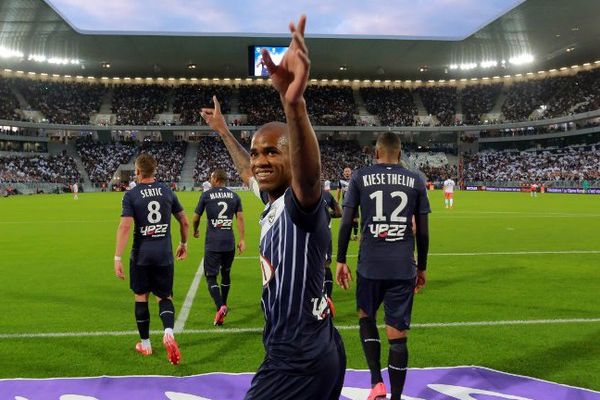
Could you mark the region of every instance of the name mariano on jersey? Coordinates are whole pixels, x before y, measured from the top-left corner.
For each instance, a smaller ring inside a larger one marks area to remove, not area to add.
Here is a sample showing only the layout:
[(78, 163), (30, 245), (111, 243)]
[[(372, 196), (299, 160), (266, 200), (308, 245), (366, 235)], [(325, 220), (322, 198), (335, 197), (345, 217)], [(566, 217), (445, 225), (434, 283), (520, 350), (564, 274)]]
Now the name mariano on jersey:
[(232, 229), (233, 223), (233, 218), (237, 213), (242, 211), (241, 201), (238, 195), (225, 187), (214, 187), (203, 193), (194, 212), (200, 216), (206, 212), (208, 220), (206, 233), (205, 250), (222, 252), (225, 251), (231, 251), (235, 249), (235, 240)]

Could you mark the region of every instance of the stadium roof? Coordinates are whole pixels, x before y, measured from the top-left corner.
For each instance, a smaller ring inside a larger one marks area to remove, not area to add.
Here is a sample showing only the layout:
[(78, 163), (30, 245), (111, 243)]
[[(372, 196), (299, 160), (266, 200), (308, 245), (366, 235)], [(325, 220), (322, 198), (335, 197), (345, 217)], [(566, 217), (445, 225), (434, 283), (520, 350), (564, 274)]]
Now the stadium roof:
[[(308, 41), (311, 53), (313, 78), (362, 79), (445, 79), (534, 72), (600, 60), (600, 25), (596, 21), (600, 11), (600, 2), (588, 0), (528, 0), (522, 3), (509, 1), (504, 5), (519, 4), (463, 40), (443, 39), (365, 38), (310, 37)], [(148, 77), (227, 77), (232, 78), (248, 76), (248, 47), (254, 45), (288, 45), (287, 35), (208, 35), (200, 33), (91, 33), (77, 29), (49, 4), (42, 0), (5, 0), (0, 3), (0, 55), (17, 57), (0, 58), (0, 67), (27, 71), (91, 76)], [(514, 66), (509, 60), (532, 54), (533, 62)], [(481, 62), (490, 62), (491, 67), (481, 68)], [(282, 18), (281, 25), (285, 27), (289, 18)]]
[(232, 0), (217, 2), (213, 0), (171, 0), (167, 2), (160, 0), (103, 0), (101, 8), (94, 1), (69, 0), (47, 0), (74, 28), (83, 33), (111, 32), (122, 33), (148, 32), (157, 33), (185, 34), (241, 36), (286, 36), (289, 32), (285, 21), (294, 20), (304, 13), (310, 13), (310, 37), (369, 37), (463, 39), (524, 1), (520, 0), (462, 0), (458, 1), (438, 0), (417, 1), (411, 0), (381, 0), (377, 1), (351, 0), (330, 0), (323, 2), (253, 0), (250, 6), (246, 0)]

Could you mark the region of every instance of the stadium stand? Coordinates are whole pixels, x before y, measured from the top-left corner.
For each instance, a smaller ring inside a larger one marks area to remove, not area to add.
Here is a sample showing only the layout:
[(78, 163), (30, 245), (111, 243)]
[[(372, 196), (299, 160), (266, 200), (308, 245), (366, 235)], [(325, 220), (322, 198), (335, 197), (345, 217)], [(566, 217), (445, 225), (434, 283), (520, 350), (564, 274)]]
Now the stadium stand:
[(14, 156), (0, 157), (0, 183), (31, 183), (46, 182), (67, 184), (71, 183), (80, 182), (81, 178), (77, 170), (75, 160), (71, 157), (63, 153), (58, 155), (26, 157)]
[(200, 109), (206, 107), (212, 107), (212, 96), (216, 95), (221, 105), (221, 109), (224, 114), (230, 112), (230, 102), (232, 94), (232, 89), (230, 86), (216, 85), (182, 85), (175, 88), (173, 92), (173, 112), (180, 115), (180, 124), (185, 125), (189, 125), (204, 124), (199, 112)]
[(484, 123), (481, 118), (483, 114), (490, 112), (494, 106), (502, 89), (503, 83), (495, 83), (490, 85), (473, 85), (465, 87), (461, 92), (461, 100), (463, 119), (461, 123), (469, 125), (476, 125)]
[(308, 86), (305, 95), (309, 113), (312, 124), (319, 126), (352, 126), (357, 124), (354, 115), (356, 111), (352, 90), (353, 89), (347, 86), (342, 87), (328, 86)]
[(131, 144), (124, 143), (106, 144), (97, 143), (90, 140), (77, 140), (77, 150), (91, 181), (95, 184), (108, 183), (112, 178), (119, 165), (127, 163), (135, 153), (135, 147)]
[(378, 117), (382, 126), (412, 126), (414, 123), (414, 117), (417, 113), (417, 107), (415, 106), (414, 99), (410, 90), (403, 88), (377, 88), (372, 87), (368, 88), (360, 88), (360, 93), (365, 103), (366, 108), (368, 112)]
[[(19, 102), (11, 90), (9, 82), (21, 93), (33, 111), (39, 111), (50, 123), (73, 124), (89, 124), (94, 113), (98, 112), (107, 90), (112, 90), (111, 107), (118, 125), (161, 125), (156, 114), (167, 113), (179, 116), (179, 120), (172, 122), (183, 125), (204, 125), (198, 113), (198, 108), (210, 106), (212, 96), (216, 95), (221, 99), (222, 109), (227, 115), (231, 110), (231, 101), (239, 94), (239, 113), (247, 116), (247, 125), (261, 125), (267, 122), (284, 119), (277, 93), (268, 85), (238, 85), (239, 91), (228, 85), (195, 85), (185, 84), (174, 87), (155, 84), (123, 84), (112, 87), (91, 83), (46, 81), (21, 78), (1, 78), (0, 83), (0, 117), (11, 120), (22, 120), (23, 116), (18, 112)], [(503, 88), (502, 82), (483, 85), (468, 85), (459, 90), (456, 86), (421, 86), (412, 91), (406, 88), (374, 87), (360, 87), (358, 92), (368, 113), (377, 118), (381, 126), (413, 126), (417, 110), (414, 96), (420, 96), (427, 113), (436, 117), (441, 126), (487, 124), (480, 118), (493, 109)], [(580, 72), (574, 75), (518, 81), (505, 87), (506, 97), (501, 106), (501, 121), (514, 122), (557, 117), (594, 110), (600, 108), (600, 68)], [(315, 126), (359, 126), (354, 89), (349, 86), (326, 86), (310, 85), (305, 93), (312, 121)], [(462, 121), (456, 114), (459, 95), (462, 109)]]
[(15, 79), (14, 82), (16, 87), (28, 102), (32, 108), (41, 112), (48, 122), (59, 124), (90, 124), (90, 114), (99, 111), (101, 105), (102, 97), (107, 90), (104, 85), (96, 84), (72, 82), (74, 83), (43, 81), (37, 81), (25, 79)]
[(344, 168), (348, 167), (355, 169), (370, 164), (371, 160), (371, 154), (370, 150), (362, 149), (358, 143), (354, 141), (322, 141), (320, 144), (322, 168), (322, 175), (324, 180), (336, 181), (342, 178)]
[(117, 124), (122, 125), (157, 125), (155, 118), (157, 114), (167, 111), (168, 107), (170, 87), (161, 85), (130, 85), (124, 84), (115, 86), (112, 102), (112, 110), (117, 116)]
[(239, 91), (240, 97), (240, 111), (247, 115), (247, 123), (250, 125), (262, 125), (265, 123), (273, 121), (284, 121), (285, 119), (281, 106), (278, 93), (271, 86), (241, 86)]
[(156, 178), (158, 181), (171, 183), (179, 181), (181, 172), (183, 166), (187, 143), (188, 142), (144, 142), (139, 149), (139, 154), (146, 153), (153, 155), (158, 163), (158, 168), (156, 174)]
[(429, 114), (436, 116), (440, 124), (445, 126), (449, 126), (455, 124), (455, 118), (457, 99), (457, 87), (419, 87), (414, 91), (420, 96), (424, 106)]
[(15, 97), (10, 88), (7, 79), (0, 77), (0, 119), (15, 120), (20, 120), (19, 114), (15, 111), (19, 106), (17, 98)]
[(585, 179), (590, 180), (600, 180), (600, 172), (598, 166), (600, 162), (600, 144), (593, 145), (570, 146), (559, 149), (552, 149), (537, 151), (516, 152), (512, 151), (492, 152), (482, 152), (471, 155), (464, 155), (464, 180), (469, 181), (481, 182), (504, 181), (522, 181), (527, 182), (538, 181), (577, 181)]
[(194, 169), (194, 178), (195, 182), (200, 183), (209, 180), (210, 175), (215, 169), (219, 168), (225, 170), (229, 176), (229, 185), (241, 185), (241, 180), (225, 146), (219, 137), (204, 137), (200, 139), (195, 168)]

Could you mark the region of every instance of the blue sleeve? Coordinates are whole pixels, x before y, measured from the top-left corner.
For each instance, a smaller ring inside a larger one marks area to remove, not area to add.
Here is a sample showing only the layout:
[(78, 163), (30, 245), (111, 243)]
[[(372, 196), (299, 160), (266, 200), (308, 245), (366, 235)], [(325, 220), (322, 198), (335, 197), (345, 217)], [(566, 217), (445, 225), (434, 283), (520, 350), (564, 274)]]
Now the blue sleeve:
[(331, 210), (334, 211), (335, 211), (336, 207), (338, 204), (333, 195), (329, 192), (328, 193), (330, 199), (329, 203), (328, 203)]
[(184, 210), (176, 195), (173, 191), (172, 193), (173, 198), (171, 210), (172, 214), (176, 214)]
[(357, 208), (360, 203), (360, 196), (358, 184), (358, 174), (356, 170), (352, 175), (349, 184), (348, 189), (344, 198), (343, 206), (348, 207)]
[(122, 200), (122, 210), (121, 217), (134, 217), (134, 207), (130, 194), (132, 192), (126, 192)]
[(202, 216), (204, 212), (206, 204), (205, 201), (205, 194), (203, 193), (200, 198), (197, 207), (196, 205), (195, 213), (199, 215), (200, 216)]
[(311, 210), (303, 210), (291, 188), (288, 188), (285, 193), (284, 196), (285, 207), (288, 212), (293, 223), (304, 231), (307, 232), (314, 232), (321, 224), (328, 225), (328, 218), (322, 194), (321, 198)]
[(417, 179), (418, 184), (416, 188), (417, 192), (416, 214), (427, 214), (431, 212), (430, 204), (427, 195), (427, 190), (424, 182), (419, 178)]

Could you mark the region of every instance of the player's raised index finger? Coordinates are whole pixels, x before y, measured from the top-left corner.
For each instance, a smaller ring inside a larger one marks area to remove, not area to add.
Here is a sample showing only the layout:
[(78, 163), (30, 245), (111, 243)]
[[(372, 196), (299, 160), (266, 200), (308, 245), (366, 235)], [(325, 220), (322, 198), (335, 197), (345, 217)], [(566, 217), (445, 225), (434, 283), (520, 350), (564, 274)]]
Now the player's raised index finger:
[(216, 96), (213, 96), (213, 102), (215, 106), (215, 110), (220, 111), (220, 104)]
[(301, 15), (299, 20), (298, 22), (297, 29), (301, 35), (303, 38), (305, 33), (306, 19), (306, 15)]

